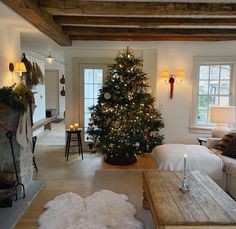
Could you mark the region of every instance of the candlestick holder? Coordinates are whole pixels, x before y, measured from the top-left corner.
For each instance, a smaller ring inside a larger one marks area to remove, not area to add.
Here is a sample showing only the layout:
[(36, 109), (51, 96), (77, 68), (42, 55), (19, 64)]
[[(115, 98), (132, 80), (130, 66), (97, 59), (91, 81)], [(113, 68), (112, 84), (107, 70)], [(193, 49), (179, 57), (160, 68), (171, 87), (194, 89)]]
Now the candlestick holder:
[(185, 193), (186, 192), (190, 191), (190, 186), (187, 184), (186, 179), (184, 176), (182, 183), (179, 188), (181, 191)]

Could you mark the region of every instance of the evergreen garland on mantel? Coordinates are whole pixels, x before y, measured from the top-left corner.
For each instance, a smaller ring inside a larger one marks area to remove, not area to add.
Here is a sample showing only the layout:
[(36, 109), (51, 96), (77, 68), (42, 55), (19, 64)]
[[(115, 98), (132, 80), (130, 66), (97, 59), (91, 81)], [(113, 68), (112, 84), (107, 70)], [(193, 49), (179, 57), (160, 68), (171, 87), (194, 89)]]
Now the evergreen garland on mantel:
[(7, 105), (13, 109), (13, 110), (18, 111), (21, 113), (23, 113), (27, 111), (27, 107), (29, 103), (29, 102), (33, 102), (34, 100), (33, 92), (22, 82), (21, 83), (7, 87), (7, 86), (0, 88), (0, 103)]
[(154, 98), (148, 91), (148, 87), (146, 75), (142, 70), (142, 61), (140, 58), (136, 58), (129, 48), (119, 53), (115, 59), (115, 64), (109, 66), (109, 69), (104, 83), (99, 95), (97, 105), (90, 108), (91, 112), (91, 121), (88, 130), (89, 137), (92, 142), (90, 145), (98, 149), (104, 156), (106, 162), (113, 164), (125, 165), (134, 163), (136, 160), (136, 155), (142, 155), (147, 152), (149, 152), (156, 146), (162, 144), (164, 137), (159, 135), (159, 131), (164, 125), (160, 111), (154, 108)]

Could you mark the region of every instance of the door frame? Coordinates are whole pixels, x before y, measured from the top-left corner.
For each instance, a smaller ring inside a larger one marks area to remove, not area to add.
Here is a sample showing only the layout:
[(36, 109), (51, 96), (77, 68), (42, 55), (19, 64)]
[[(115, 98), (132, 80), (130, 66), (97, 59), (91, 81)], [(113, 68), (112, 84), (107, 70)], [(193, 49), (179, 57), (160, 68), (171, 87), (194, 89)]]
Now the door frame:
[[(80, 74), (79, 75), (79, 79), (80, 83), (79, 88), (80, 95), (79, 104), (80, 109), (79, 110), (79, 125), (84, 128), (84, 126), (83, 126), (85, 121), (84, 116), (84, 69), (92, 69), (94, 68), (103, 69), (103, 82), (106, 76), (106, 73), (108, 69), (108, 68), (107, 64), (79, 64), (79, 70)], [(85, 140), (85, 130), (83, 129), (82, 137), (82, 141), (86, 148), (87, 143)]]
[[(57, 102), (56, 107), (57, 111), (57, 115), (59, 115), (60, 106), (59, 99), (59, 70), (55, 69), (51, 69), (47, 70), (46, 68), (45, 73), (45, 79), (47, 78), (46, 73), (47, 75), (47, 72), (55, 73), (56, 79), (56, 89), (57, 93), (56, 95), (57, 99), (56, 97)], [(47, 94), (46, 87), (49, 85), (46, 85), (46, 79), (45, 82), (45, 106), (47, 110), (47, 103), (46, 92)]]
[[(80, 126), (83, 126), (83, 109), (84, 102), (82, 101), (83, 97), (83, 91), (84, 93), (83, 87), (83, 83), (81, 83), (81, 78), (82, 78), (80, 70), (80, 66), (83, 65), (95, 65), (99, 66), (103, 65), (107, 65), (107, 66), (114, 63), (114, 59), (108, 58), (74, 58), (72, 59), (73, 75), (72, 81), (73, 93), (73, 99), (72, 97), (73, 105), (73, 121), (79, 123)], [(84, 142), (84, 133), (82, 133), (82, 142), (84, 151), (89, 151), (88, 144)], [(106, 77), (106, 73), (105, 71), (105, 75)], [(81, 97), (82, 94), (82, 99)]]

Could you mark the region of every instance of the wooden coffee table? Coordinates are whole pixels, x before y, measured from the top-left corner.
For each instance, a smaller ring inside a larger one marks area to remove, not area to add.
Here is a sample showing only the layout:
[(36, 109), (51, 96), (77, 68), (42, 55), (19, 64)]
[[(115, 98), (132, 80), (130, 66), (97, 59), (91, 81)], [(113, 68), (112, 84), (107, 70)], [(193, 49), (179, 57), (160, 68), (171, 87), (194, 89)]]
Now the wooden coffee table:
[(150, 208), (156, 228), (203, 228), (213, 228), (229, 228), (236, 228), (236, 202), (228, 195), (210, 178), (206, 175), (201, 174), (198, 170), (187, 174), (187, 183), (191, 186), (189, 192), (184, 193), (179, 190), (179, 186), (182, 180), (182, 173), (178, 172), (165, 171), (151, 170), (143, 172), (144, 197), (143, 202), (143, 206), (146, 210)]

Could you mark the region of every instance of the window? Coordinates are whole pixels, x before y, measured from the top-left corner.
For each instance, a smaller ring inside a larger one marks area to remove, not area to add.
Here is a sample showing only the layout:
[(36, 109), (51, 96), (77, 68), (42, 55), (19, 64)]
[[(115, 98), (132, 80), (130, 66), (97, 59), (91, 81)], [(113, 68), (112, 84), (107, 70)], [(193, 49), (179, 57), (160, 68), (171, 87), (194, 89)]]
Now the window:
[(84, 139), (86, 142), (87, 135), (86, 137), (86, 133), (90, 119), (91, 112), (89, 109), (90, 106), (96, 105), (99, 92), (102, 86), (104, 70), (100, 68), (85, 68), (83, 69), (84, 85), (84, 120), (83, 118), (84, 122), (83, 127), (84, 127), (85, 139)]
[(89, 108), (97, 104), (98, 94), (99, 96), (99, 90), (102, 88), (103, 80), (105, 76), (108, 66), (108, 64), (102, 64), (90, 63), (88, 64), (79, 64), (79, 75), (78, 86), (79, 90), (77, 91), (79, 100), (78, 99), (78, 104), (79, 124), (83, 129), (82, 134), (82, 138), (83, 144), (86, 148), (87, 144), (87, 129), (89, 125), (90, 122), (91, 112)]
[(235, 99), (234, 97), (235, 93), (235, 79), (234, 72), (236, 61), (234, 57), (230, 58), (224, 57), (211, 57), (213, 58), (195, 57), (195, 73), (193, 79), (193, 102), (192, 100), (193, 107), (192, 112), (191, 125), (190, 129), (192, 133), (209, 133), (210, 129), (213, 124), (210, 119), (210, 107), (214, 105), (222, 105), (220, 106), (235, 105)]
[(232, 68), (232, 64), (211, 64), (207, 65), (206, 64), (202, 65), (199, 65), (198, 86), (198, 93), (197, 98), (198, 96), (197, 115), (197, 125), (212, 125), (210, 118), (210, 107), (213, 105), (220, 105), (222, 106), (230, 104), (230, 98), (231, 92), (230, 85)]
[(72, 60), (72, 66), (73, 70), (72, 81), (71, 80), (73, 91), (73, 97), (70, 102), (68, 102), (71, 109), (67, 109), (68, 117), (71, 117), (72, 122), (78, 122), (79, 126), (83, 129), (81, 137), (84, 151), (88, 151), (89, 150), (88, 146), (87, 137), (86, 133), (90, 119), (90, 112), (88, 108), (96, 104), (98, 96), (99, 90), (102, 86), (103, 81), (105, 77), (109, 65), (114, 63), (114, 60), (109, 58), (80, 58), (74, 57)]

